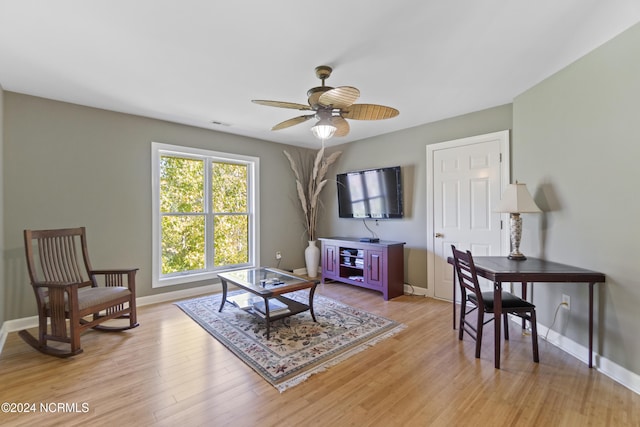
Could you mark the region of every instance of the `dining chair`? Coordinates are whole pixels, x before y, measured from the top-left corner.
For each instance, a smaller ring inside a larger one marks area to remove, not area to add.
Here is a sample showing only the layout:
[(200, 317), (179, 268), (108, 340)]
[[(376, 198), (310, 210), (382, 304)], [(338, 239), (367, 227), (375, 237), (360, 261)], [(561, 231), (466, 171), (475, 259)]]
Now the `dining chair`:
[[(468, 251), (460, 251), (452, 244), (452, 249), (454, 261), (454, 268), (461, 291), (461, 303), (459, 331), (459, 340), (463, 340), (464, 331), (476, 341), (475, 357), (480, 358), (482, 340), (483, 326), (492, 320), (501, 321), (494, 316), (485, 321), (484, 317), (485, 313), (494, 314), (494, 291), (481, 291), (472, 254)], [(504, 321), (504, 332), (505, 340), (509, 340), (509, 329), (508, 314), (512, 314), (529, 321), (531, 325), (531, 332), (534, 362), (539, 363), (538, 342), (535, 305), (506, 291), (502, 291), (502, 310)], [(472, 312), (477, 309), (477, 320), (475, 325), (466, 318)], [(472, 306), (467, 310), (468, 303)], [(495, 340), (501, 337), (494, 337)]]

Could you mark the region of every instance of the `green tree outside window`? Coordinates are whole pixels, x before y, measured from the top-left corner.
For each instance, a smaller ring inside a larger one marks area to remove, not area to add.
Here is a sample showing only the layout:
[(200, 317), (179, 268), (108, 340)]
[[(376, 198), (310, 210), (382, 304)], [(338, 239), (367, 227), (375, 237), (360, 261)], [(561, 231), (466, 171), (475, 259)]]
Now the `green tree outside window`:
[[(209, 158), (192, 158), (164, 155), (160, 157), (160, 199), (162, 260), (161, 273), (167, 275), (214, 269), (227, 266), (249, 263), (249, 226), (248, 197), (249, 193), (248, 166), (243, 164), (219, 162)], [(207, 188), (211, 189), (207, 198)]]

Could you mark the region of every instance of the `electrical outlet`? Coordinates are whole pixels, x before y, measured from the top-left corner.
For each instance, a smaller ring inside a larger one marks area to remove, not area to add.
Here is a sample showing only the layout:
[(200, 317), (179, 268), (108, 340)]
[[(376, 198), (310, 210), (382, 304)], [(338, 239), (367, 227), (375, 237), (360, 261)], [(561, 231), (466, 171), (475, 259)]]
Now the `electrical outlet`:
[(561, 303), (564, 308), (568, 310), (570, 310), (570, 298), (568, 295), (564, 294), (562, 296), (562, 301)]
[(280, 251), (276, 251), (275, 256), (276, 259), (279, 260), (282, 258), (282, 255)]

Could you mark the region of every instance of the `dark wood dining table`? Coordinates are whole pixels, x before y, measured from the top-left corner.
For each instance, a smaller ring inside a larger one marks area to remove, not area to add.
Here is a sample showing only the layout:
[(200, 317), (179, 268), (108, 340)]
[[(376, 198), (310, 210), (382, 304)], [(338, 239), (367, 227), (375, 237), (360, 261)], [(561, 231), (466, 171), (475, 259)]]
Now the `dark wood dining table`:
[[(605, 283), (605, 274), (581, 268), (536, 258), (528, 258), (524, 260), (512, 260), (504, 256), (473, 256), (477, 275), (493, 282), (494, 302), (494, 331), (495, 351), (494, 360), (496, 369), (500, 369), (501, 325), (502, 310), (501, 306), (502, 282), (517, 282), (522, 284), (522, 297), (526, 299), (527, 283), (582, 283), (589, 284), (589, 345), (588, 364), (589, 368), (593, 368), (594, 290), (595, 283)], [(454, 276), (454, 299), (453, 304), (455, 329), (455, 295), (456, 281)], [(448, 257), (447, 262), (453, 265), (453, 257)]]

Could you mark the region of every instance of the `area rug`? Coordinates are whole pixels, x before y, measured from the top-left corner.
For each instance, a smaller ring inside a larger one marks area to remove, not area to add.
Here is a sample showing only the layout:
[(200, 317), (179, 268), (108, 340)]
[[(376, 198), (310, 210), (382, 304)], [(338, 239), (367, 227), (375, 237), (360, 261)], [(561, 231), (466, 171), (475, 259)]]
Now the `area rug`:
[[(222, 295), (215, 294), (175, 303), (177, 306), (266, 380), (281, 392), (306, 380), (309, 376), (321, 372), (347, 358), (401, 331), (405, 325), (316, 294), (314, 298), (314, 310), (317, 322), (313, 321), (308, 311), (271, 323), (270, 339), (266, 340), (266, 324), (261, 320), (227, 302), (222, 312), (218, 312)], [(291, 298), (308, 304), (308, 289), (286, 295)], [(229, 292), (230, 296), (242, 291)]]

